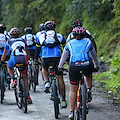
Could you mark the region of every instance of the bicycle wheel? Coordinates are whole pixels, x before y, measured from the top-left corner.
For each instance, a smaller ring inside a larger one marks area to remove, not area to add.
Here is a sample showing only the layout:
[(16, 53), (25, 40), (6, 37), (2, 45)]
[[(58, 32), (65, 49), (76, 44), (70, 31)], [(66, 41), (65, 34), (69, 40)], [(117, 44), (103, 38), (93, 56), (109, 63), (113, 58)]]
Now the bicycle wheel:
[(1, 78), (0, 76), (1, 80), (0, 84), (1, 86), (0, 85), (1, 88), (1, 105), (3, 103), (4, 95), (5, 88), (4, 87), (4, 77), (2, 69), (0, 75), (1, 73)]
[(20, 89), (22, 94), (21, 98), (21, 102), (22, 108), (25, 114), (26, 112), (27, 114), (27, 92), (25, 87), (24, 80), (22, 79), (20, 79)]
[(80, 91), (78, 89), (77, 94), (77, 100), (75, 108), (75, 120), (80, 120)]
[(59, 100), (58, 96), (57, 91), (56, 81), (54, 79), (52, 82), (52, 87), (53, 93), (52, 91), (53, 95), (54, 106), (55, 118), (58, 119), (59, 109)]
[(35, 69), (33, 67), (32, 74), (32, 88), (34, 93), (36, 90), (36, 81), (37, 83), (36, 79), (37, 81)]
[(87, 107), (86, 106), (86, 86), (85, 81), (82, 85), (81, 83), (81, 116), (82, 120), (86, 120), (86, 113), (87, 115), (86, 111)]
[(17, 80), (17, 85), (15, 89), (14, 90), (15, 95), (16, 103), (19, 109), (20, 108), (21, 110), (22, 106), (21, 101), (22, 101), (21, 97), (21, 93), (19, 85), (20, 85), (19, 82), (19, 80)]

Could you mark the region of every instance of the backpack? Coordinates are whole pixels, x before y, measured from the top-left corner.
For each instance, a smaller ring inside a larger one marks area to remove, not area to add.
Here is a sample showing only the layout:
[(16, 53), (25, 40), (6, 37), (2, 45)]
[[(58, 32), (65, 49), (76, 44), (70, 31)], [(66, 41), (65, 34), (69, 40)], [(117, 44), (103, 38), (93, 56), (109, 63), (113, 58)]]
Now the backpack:
[(0, 34), (0, 49), (4, 49), (5, 45), (7, 41), (7, 36), (3, 34)]
[(54, 31), (47, 31), (45, 34), (45, 40), (43, 42), (43, 46), (45, 46), (51, 48), (55, 47), (61, 44), (60, 43), (60, 42), (57, 37), (57, 33)]
[(31, 34), (26, 34), (25, 37), (26, 42), (28, 47), (36, 46), (35, 45), (34, 36)]
[(13, 43), (11, 46), (12, 46), (12, 51), (14, 56), (21, 55), (23, 56), (26, 55), (25, 47), (25, 43), (23, 39), (21, 41), (17, 40), (14, 42)]

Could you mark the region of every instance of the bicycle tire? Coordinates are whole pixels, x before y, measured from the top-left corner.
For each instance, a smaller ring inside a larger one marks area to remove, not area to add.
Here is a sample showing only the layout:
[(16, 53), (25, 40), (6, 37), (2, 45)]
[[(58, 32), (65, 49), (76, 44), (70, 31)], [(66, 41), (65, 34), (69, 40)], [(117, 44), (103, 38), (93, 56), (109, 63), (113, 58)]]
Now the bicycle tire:
[(17, 85), (15, 89), (14, 90), (15, 95), (16, 103), (19, 109), (20, 108), (21, 109), (22, 108), (21, 99), (22, 101), (21, 97), (19, 85), (20, 85), (19, 80), (17, 80)]
[(77, 100), (75, 108), (75, 120), (80, 120), (80, 91), (78, 89), (77, 94)]
[(81, 83), (81, 106), (82, 104), (81, 110), (81, 114), (82, 120), (86, 120), (86, 113), (87, 115), (86, 111), (87, 107), (86, 106), (86, 86), (85, 81), (82, 85)]
[(4, 95), (4, 77), (2, 69), (0, 75), (1, 73), (1, 105), (3, 103)]
[(36, 74), (34, 67), (33, 69), (32, 73), (33, 71), (32, 80), (32, 87), (34, 93), (36, 90), (36, 81), (37, 83), (36, 79), (37, 81)]
[(58, 96), (57, 91), (56, 81), (54, 80), (53, 79), (52, 84), (53, 96), (54, 106), (55, 118), (58, 119), (59, 109), (59, 100)]
[(23, 108), (24, 113), (27, 113), (27, 92), (25, 86), (24, 80), (21, 78), (20, 81), (20, 88), (22, 93), (21, 100), (22, 110)]

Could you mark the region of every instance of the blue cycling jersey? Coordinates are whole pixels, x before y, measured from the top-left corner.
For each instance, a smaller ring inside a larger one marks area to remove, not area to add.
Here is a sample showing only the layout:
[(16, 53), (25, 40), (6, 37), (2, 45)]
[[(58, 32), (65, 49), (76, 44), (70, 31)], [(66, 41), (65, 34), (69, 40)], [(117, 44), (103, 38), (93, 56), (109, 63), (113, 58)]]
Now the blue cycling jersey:
[[(41, 46), (42, 54), (42, 58), (56, 57), (60, 57), (61, 56), (61, 52), (60, 45), (54, 46), (56, 47), (51, 48), (44, 46), (43, 47), (43, 43), (45, 39), (45, 33), (44, 33), (39, 36), (39, 40), (37, 44)], [(60, 44), (65, 45), (66, 42), (64, 36), (58, 33), (57, 32), (57, 37), (60, 43)], [(52, 31), (53, 30), (50, 30), (46, 32)]]
[(89, 51), (93, 49), (93, 46), (90, 40), (91, 39), (85, 38), (80, 40), (74, 39), (70, 41), (69, 41), (65, 47), (66, 50), (70, 52), (70, 63), (80, 62), (85, 61), (91, 60), (91, 58), (89, 52)]

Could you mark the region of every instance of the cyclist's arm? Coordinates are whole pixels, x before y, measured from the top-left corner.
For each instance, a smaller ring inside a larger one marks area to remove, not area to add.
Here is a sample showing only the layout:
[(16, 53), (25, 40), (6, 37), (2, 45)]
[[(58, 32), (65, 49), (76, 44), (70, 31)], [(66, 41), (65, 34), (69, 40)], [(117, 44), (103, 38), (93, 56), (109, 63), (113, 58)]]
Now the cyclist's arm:
[(4, 61), (6, 57), (9, 47), (6, 43), (3, 54), (1, 58), (1, 61)]
[(59, 63), (58, 68), (62, 68), (62, 67), (65, 62), (65, 61), (69, 55), (69, 51), (64, 48), (64, 50), (61, 58)]
[(90, 51), (88, 52), (90, 53), (92, 60), (93, 58), (94, 67), (97, 68), (98, 66), (98, 61), (96, 53), (94, 48)]
[(95, 48), (96, 54), (97, 52), (97, 46), (94, 40), (92, 42), (91, 40), (93, 47)]

